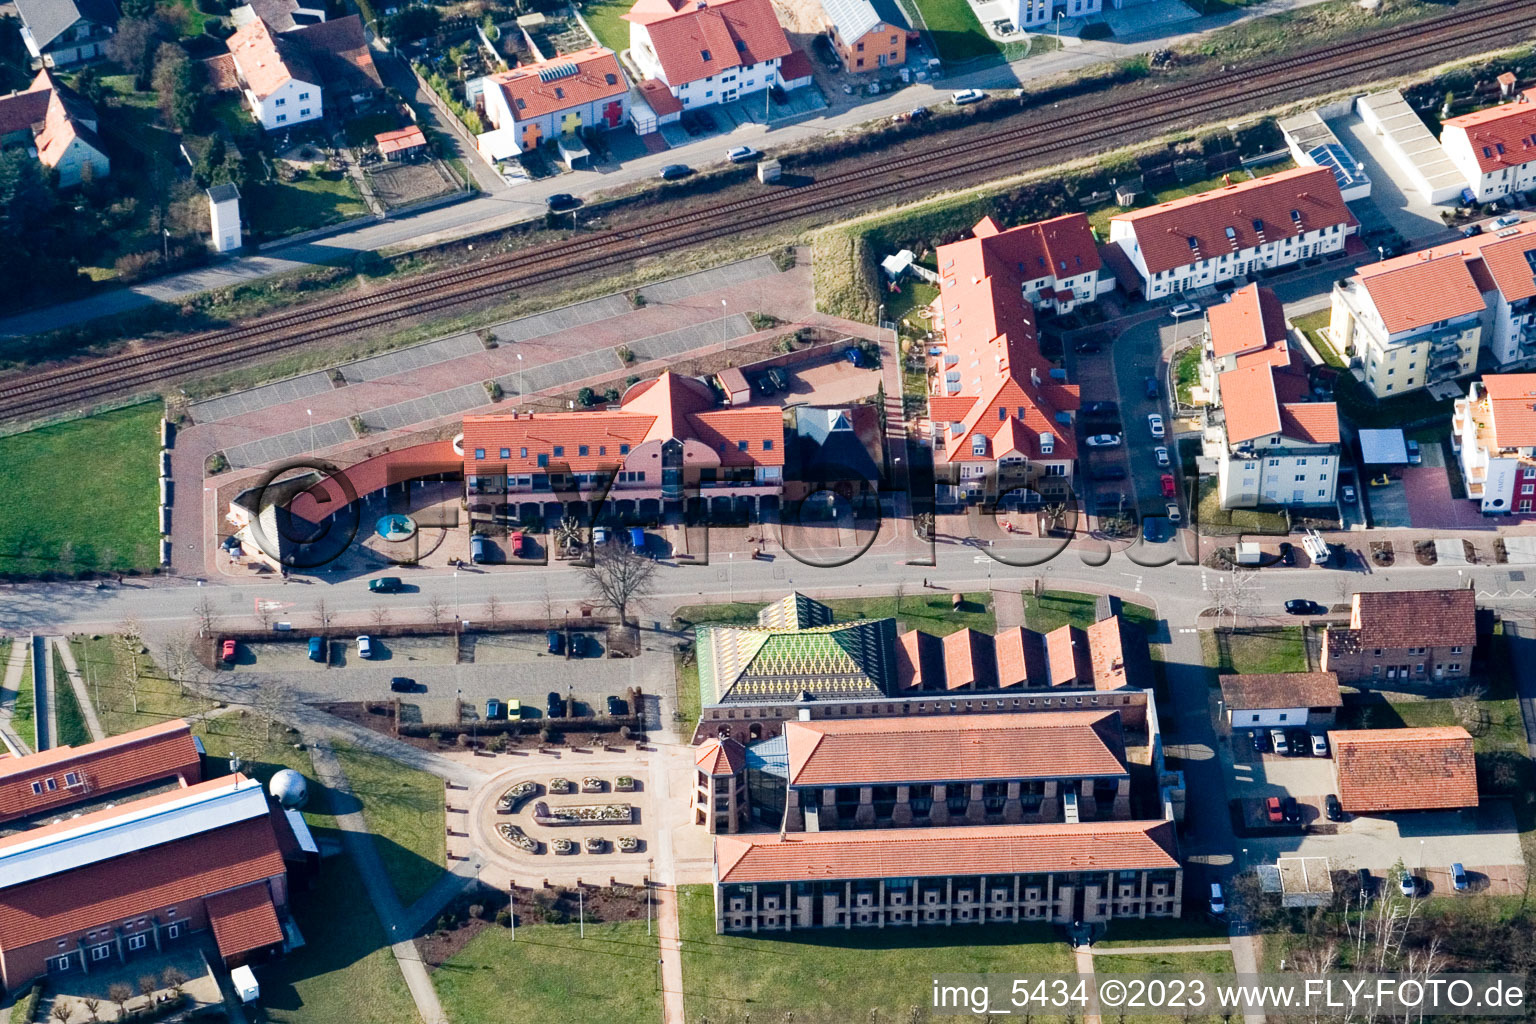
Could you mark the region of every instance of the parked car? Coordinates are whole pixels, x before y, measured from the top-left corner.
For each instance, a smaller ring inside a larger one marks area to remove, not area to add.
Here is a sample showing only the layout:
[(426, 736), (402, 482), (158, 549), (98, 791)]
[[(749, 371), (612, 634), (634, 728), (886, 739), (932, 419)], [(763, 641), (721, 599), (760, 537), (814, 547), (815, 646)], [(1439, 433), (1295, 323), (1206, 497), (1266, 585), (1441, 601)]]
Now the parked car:
[(778, 390), (789, 392), (790, 386), (789, 377), (784, 369), (777, 367), (772, 367), (766, 371), (766, 375)]
[(607, 715), (612, 716), (625, 716), (629, 714), (629, 707), (627, 702), (622, 698), (615, 696), (610, 696), (606, 698)]
[(931, 116), (931, 112), (927, 106), (919, 106), (909, 112), (910, 118), (914, 121), (922, 121)]
[(1199, 304), (1191, 302), (1184, 302), (1174, 306), (1169, 310), (1170, 314), (1177, 319), (1198, 314), (1203, 310)]
[(1286, 824), (1300, 824), (1302, 820), (1302, 813), (1299, 805), (1294, 797), (1288, 796), (1282, 800), (1282, 810)]
[(1313, 756), (1324, 757), (1328, 756), (1329, 752), (1329, 747), (1327, 737), (1321, 733), (1312, 733), (1310, 740), (1311, 751)]
[(1288, 735), (1292, 756), (1310, 756), (1312, 751), (1311, 744), (1311, 734), (1305, 729), (1290, 729)]
[(727, 159), (734, 164), (750, 162), (759, 158), (762, 153), (749, 146), (744, 145), (730, 148), (726, 154)]
[(1253, 729), (1251, 733), (1253, 745), (1257, 753), (1266, 753), (1271, 751), (1272, 746), (1268, 732), (1263, 729)]
[(1166, 446), (1158, 446), (1153, 449), (1154, 458), (1157, 466), (1161, 468), (1168, 468), (1171, 464), (1171, 460), (1169, 450)]
[(1422, 456), (1419, 441), (1412, 439), (1407, 439), (1406, 444), (1408, 463), (1411, 465), (1419, 465), (1422, 461)]
[(1209, 907), (1210, 913), (1215, 916), (1221, 916), (1225, 911), (1224, 894), (1220, 883), (1212, 882), (1210, 886)]
[(1160, 414), (1152, 413), (1147, 416), (1148, 427), (1152, 437), (1158, 439), (1164, 438), (1166, 433), (1163, 420)]
[(1501, 229), (1511, 227), (1520, 223), (1522, 218), (1517, 214), (1508, 214), (1495, 219), (1492, 225), (1497, 229)]
[(412, 692), (417, 688), (414, 679), (407, 677), (392, 677), (390, 687), (392, 692)]
[(570, 655), (574, 658), (579, 658), (593, 656), (597, 653), (598, 646), (596, 641), (586, 633), (572, 633), (570, 640)]
[(1411, 873), (1405, 870), (1401, 873), (1399, 881), (1399, 886), (1401, 894), (1406, 897), (1414, 897), (1417, 892), (1417, 881)]
[(958, 106), (962, 106), (978, 102), (986, 98), (986, 94), (978, 89), (971, 88), (958, 91), (953, 93), (951, 98), (953, 103)]
[(1179, 524), (1182, 520), (1182, 513), (1180, 508), (1177, 503), (1169, 501), (1165, 505), (1166, 514), (1169, 521), (1174, 524)]
[(474, 564), (480, 564), (486, 561), (486, 545), (485, 536), (478, 534), (473, 534), (470, 539), (471, 562)]
[(369, 581), (368, 588), (372, 593), (394, 593), (403, 590), (403, 581), (398, 577), (383, 577)]
[(1274, 751), (1276, 754), (1289, 756), (1290, 750), (1289, 741), (1283, 729), (1270, 729), (1270, 736)]
[(1176, 482), (1173, 474), (1163, 473), (1160, 478), (1160, 487), (1164, 498), (1171, 498), (1175, 496), (1176, 492)]
[(1390, 484), (1391, 480), (1387, 473), (1383, 472), (1370, 478), (1368, 482), (1371, 487), (1383, 487)]
[(564, 701), (560, 694), (556, 691), (551, 691), (547, 693), (546, 704), (548, 717), (553, 718), (564, 717)]
[(373, 648), (370, 636), (362, 635), (355, 638), (357, 652), (360, 658), (367, 659), (372, 658)]
[(667, 181), (678, 180), (687, 177), (692, 174), (692, 169), (686, 165), (682, 164), (668, 164), (661, 169), (658, 175), (660, 180)]
[(1163, 539), (1163, 520), (1159, 517), (1147, 517), (1143, 520), (1142, 529), (1142, 536), (1145, 543), (1160, 543)]
[(1308, 599), (1293, 599), (1285, 602), (1285, 610), (1288, 614), (1297, 615), (1313, 615), (1326, 613), (1326, 609), (1316, 602)]
[(508, 550), (511, 557), (518, 558), (524, 557), (525, 547), (524, 549), (525, 535), (521, 530), (511, 532), (508, 539)]
[(1081, 406), (1080, 414), (1084, 416), (1118, 416), (1118, 403), (1113, 401), (1096, 401), (1085, 403)]
[(546, 197), (545, 202), (548, 209), (553, 212), (559, 212), (573, 209), (582, 204), (581, 200), (569, 193), (556, 193)]
[(764, 396), (770, 396), (776, 393), (777, 388), (768, 374), (764, 373), (756, 377), (753, 382), (757, 390)]
[(564, 647), (563, 637), (559, 630), (548, 630), (546, 635), (548, 653), (556, 655), (563, 653)]
[(1465, 891), (1468, 887), (1468, 879), (1466, 871), (1463, 865), (1459, 862), (1451, 864), (1451, 878), (1454, 891)]
[(1462, 236), (1470, 238), (1476, 236), (1482, 233), (1482, 228), (1480, 224), (1474, 223), (1467, 226), (1462, 229)]
[(487, 700), (485, 715), (487, 720), (498, 720), (506, 717), (506, 709), (504, 704), (499, 700), (493, 698)]
[(1121, 446), (1122, 441), (1122, 436), (1114, 434), (1102, 434), (1089, 436), (1084, 443), (1091, 448), (1109, 448)]
[(1156, 378), (1148, 376), (1144, 380), (1144, 393), (1146, 398), (1150, 400), (1157, 400), (1160, 396), (1160, 388), (1159, 383)]
[(227, 639), (223, 641), (221, 649), (221, 658), (224, 663), (229, 664), (235, 661), (237, 654), (237, 642), (233, 639)]
[(1344, 820), (1344, 815), (1341, 802), (1337, 795), (1331, 793), (1326, 795), (1325, 804), (1325, 814), (1328, 820), (1332, 822), (1340, 822)]
[(1282, 542), (1279, 546), (1279, 557), (1280, 563), (1284, 566), (1294, 566), (1295, 562), (1295, 558), (1294, 547), (1288, 542)]
[(1100, 466), (1090, 470), (1090, 479), (1097, 481), (1117, 481), (1122, 480), (1126, 477), (1127, 473), (1124, 467), (1117, 465)]
[(1102, 352), (1102, 345), (1098, 341), (1091, 339), (1084, 339), (1073, 344), (1074, 351), (1081, 354), (1096, 354)]
[(1269, 796), (1265, 802), (1266, 814), (1267, 820), (1271, 823), (1282, 823), (1284, 819), (1283, 811), (1280, 800), (1277, 796)]
[(1356, 502), (1357, 498), (1356, 488), (1352, 485), (1344, 485), (1341, 489), (1341, 498), (1344, 504), (1352, 505)]
[(310, 660), (323, 663), (326, 659), (325, 646), (325, 642), (323, 638), (317, 636), (308, 638), (308, 656)]

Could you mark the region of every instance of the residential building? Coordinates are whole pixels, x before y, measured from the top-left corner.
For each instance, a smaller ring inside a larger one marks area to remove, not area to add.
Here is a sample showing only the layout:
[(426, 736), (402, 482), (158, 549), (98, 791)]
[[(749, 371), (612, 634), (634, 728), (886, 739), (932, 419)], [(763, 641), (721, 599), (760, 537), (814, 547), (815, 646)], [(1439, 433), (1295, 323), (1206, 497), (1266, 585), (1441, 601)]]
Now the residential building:
[(1335, 673), (1342, 683), (1359, 686), (1382, 685), (1397, 681), (1421, 686), (1458, 683), (1469, 679), (1477, 640), (1475, 593), (1468, 589), (1354, 593), (1352, 600), (1350, 625), (1346, 628), (1328, 626), (1322, 646), (1321, 670)]
[(476, 137), (480, 153), (491, 161), (507, 159), (525, 151), (536, 150), (543, 142), (563, 136), (576, 136), (582, 128), (614, 129), (628, 122), (629, 114), (629, 85), (614, 52), (604, 47), (596, 46), (471, 80), (466, 87), (466, 101), (479, 109), (488, 129)]
[(1463, 727), (1443, 727), (1329, 731), (1328, 736), (1332, 750), (1335, 784), (1344, 811), (1353, 814), (1374, 814), (1421, 810), (1475, 809), (1479, 803), (1472, 737)]
[(1199, 374), (1209, 399), (1204, 449), (1217, 464), (1218, 494), (1222, 509), (1269, 505), (1326, 505), (1333, 504), (1341, 449), (1337, 406), (1331, 402), (1312, 402), (1305, 366), (1290, 349), (1283, 307), (1270, 289), (1250, 284), (1208, 308)]
[(185, 721), (173, 720), (77, 747), (67, 745), (26, 756), (0, 758), (0, 823), (41, 818), (83, 801), (172, 783), (189, 786), (202, 781), (202, 748)]
[(329, 91), (333, 106), (382, 89), (382, 81), (375, 66), (358, 15), (301, 25), (279, 32), (257, 17), (238, 27), (227, 41), (234, 82), (229, 82), (228, 68), (217, 58), (209, 63), (210, 80), (216, 88), (235, 87), (243, 94), (256, 120), (267, 130), (277, 130), (320, 119), (325, 113), (325, 92)]
[[(1013, 23), (1016, 28), (1026, 31), (1050, 31), (1053, 25), (1059, 30), (1059, 18), (1076, 19), (1086, 18), (1102, 13), (1103, 0), (1012, 0), (1010, 7), (1014, 9)], [(1117, 8), (1126, 5), (1118, 0), (1112, 5)]]
[(1523, 92), (1511, 102), (1442, 121), (1440, 146), (1464, 178), (1467, 190), (1477, 202), (1485, 203), (1536, 187), (1536, 88)]
[(1142, 295), (1149, 300), (1187, 293), (1262, 271), (1285, 267), (1309, 258), (1343, 252), (1359, 224), (1347, 208), (1331, 169), (1319, 166), (1284, 171), (1114, 216), (1110, 222), (1110, 242), (1118, 246), (1134, 269)]
[(1485, 338), (1485, 344), (1494, 362), (1501, 367), (1532, 366), (1536, 361), (1536, 221), (1524, 221), (1518, 226), (1475, 238), (1481, 269), (1475, 261), (1472, 266), (1479, 284), (1489, 308), (1489, 331)]
[(60, 187), (75, 187), (87, 179), (102, 178), (110, 174), (110, 160), (99, 136), (97, 114), (85, 100), (57, 79), (52, 71), (44, 67), (35, 77), (27, 90), (0, 97), (0, 149), (24, 146), (45, 166), (56, 173)]
[(111, 970), (180, 945), (193, 946), (206, 931), (226, 968), (266, 957), (284, 949), (289, 897), (288, 862), (303, 863), (315, 848), (300, 815), (285, 813), (267, 798), (259, 783), (238, 774), (188, 785), (175, 783), (126, 800), (97, 801), (93, 808), (0, 838), (0, 983), (11, 993), (41, 975)]
[(1458, 453), (1466, 498), (1477, 501), (1483, 514), (1531, 513), (1536, 507), (1536, 379), (1535, 373), (1488, 375), (1470, 384), (1467, 397), (1456, 401), (1452, 421), (1452, 446)]
[(775, 405), (716, 409), (713, 391), (700, 380), (665, 372), (659, 378), (638, 382), (627, 390), (616, 409), (574, 413), (466, 416), (462, 438), (462, 468), (471, 512), (498, 504), (606, 501), (616, 514), (655, 517), (666, 509), (681, 510), (686, 500), (697, 499), (721, 516), (754, 516), (777, 507), (783, 482), (785, 439), (782, 411)]
[(769, 0), (638, 0), (624, 18), (630, 22), (630, 58), (645, 79), (662, 81), (684, 110), (731, 101), (779, 85), (792, 86), (780, 73), (780, 64), (793, 52)]
[(119, 13), (112, 0), (13, 0), (21, 22), (21, 38), (36, 67), (63, 67), (105, 55), (107, 41), (115, 34)]
[(1238, 675), (1224, 673), (1220, 678), (1221, 697), (1227, 724), (1235, 730), (1303, 727), (1308, 729), (1331, 728), (1335, 723), (1337, 710), (1343, 704), (1337, 675), (1331, 672), (1292, 672)]
[(746, 827), (748, 808), (745, 771), (746, 748), (732, 737), (705, 740), (696, 752), (695, 779), (690, 802), (693, 823), (705, 825), (710, 833), (736, 833)]
[(264, 22), (274, 31), (285, 32), (302, 26), (326, 21), (326, 3), (322, 0), (248, 0), (245, 4), (233, 7), (230, 11), (231, 21), (236, 28), (258, 19)]
[(989, 500), (1008, 505), (1028, 505), (1070, 494), (1078, 450), (1071, 414), (1080, 406), (1079, 391), (1039, 353), (1034, 302), (1051, 312), (1068, 312), (1078, 304), (1093, 301), (1100, 292), (1098, 251), (1084, 215), (1077, 214), (1003, 231), (988, 217), (976, 224), (972, 238), (938, 247), (940, 294), (933, 305), (936, 344), (931, 347), (930, 434), (938, 476), (938, 500), (945, 505)]
[(787, 452), (785, 500), (804, 500), (818, 495), (830, 499), (835, 494), (851, 500), (858, 495), (872, 495), (879, 492), (884, 462), (884, 412), (871, 404), (832, 408), (801, 405), (785, 411)]
[(907, 23), (890, 0), (822, 0), (829, 39), (842, 60), (846, 70), (857, 73), (877, 70), (887, 67), (899, 67), (906, 62)]
[(1180, 916), (1182, 876), (1173, 821), (1104, 821), (1078, 824), (1052, 823), (945, 828), (883, 829), (716, 837), (715, 902), (717, 932), (789, 932), (798, 929), (1040, 922), (1068, 924), (1123, 918)]

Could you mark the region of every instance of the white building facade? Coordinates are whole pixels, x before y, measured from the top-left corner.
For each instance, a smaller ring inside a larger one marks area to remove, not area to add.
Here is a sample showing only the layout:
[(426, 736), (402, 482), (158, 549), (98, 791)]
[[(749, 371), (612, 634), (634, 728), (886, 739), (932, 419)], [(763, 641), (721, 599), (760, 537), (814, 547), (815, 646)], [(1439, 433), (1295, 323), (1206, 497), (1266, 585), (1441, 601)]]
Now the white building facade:
[(1520, 94), (1513, 102), (1447, 120), (1442, 125), (1441, 148), (1466, 181), (1467, 188), (1478, 202), (1488, 202), (1508, 196), (1513, 192), (1536, 189), (1536, 88)]
[(1458, 455), (1466, 497), (1478, 503), (1479, 510), (1486, 515), (1536, 512), (1536, 426), (1529, 422), (1530, 409), (1536, 401), (1536, 374), (1493, 374), (1469, 385), (1467, 397), (1456, 400), (1452, 420), (1452, 445)]

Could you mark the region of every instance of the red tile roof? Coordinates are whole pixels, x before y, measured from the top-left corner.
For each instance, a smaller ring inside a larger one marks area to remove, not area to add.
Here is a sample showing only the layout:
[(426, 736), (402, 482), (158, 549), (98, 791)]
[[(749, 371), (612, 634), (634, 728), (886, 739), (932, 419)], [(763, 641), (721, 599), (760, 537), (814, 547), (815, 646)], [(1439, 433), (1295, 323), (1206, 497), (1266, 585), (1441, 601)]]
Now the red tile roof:
[(1478, 795), (1472, 737), (1463, 727), (1446, 727), (1329, 731), (1340, 800), (1346, 812), (1360, 813), (1477, 807)]
[(1118, 711), (1067, 711), (994, 714), (975, 716), (925, 716), (847, 720), (788, 721), (784, 725), (791, 786), (875, 785), (973, 780), (1126, 775)]
[(1485, 174), (1536, 160), (1536, 89), (1526, 90), (1517, 101), (1448, 119), (1442, 123), (1442, 139), (1444, 129), (1459, 129), (1464, 131), (1480, 170)]
[(612, 50), (599, 46), (594, 46), (489, 76), (491, 81), (501, 88), (515, 120), (529, 120), (578, 106), (624, 95), (628, 90), (628, 83)]
[(993, 636), (966, 627), (942, 637), (945, 686), (950, 690), (966, 688), (982, 690), (996, 688), (995, 652)]
[[(40, 753), (0, 761), (0, 822), (55, 810), (87, 798), (180, 776), (189, 784), (201, 781), (201, 759), (186, 721), (174, 720), (77, 747), (64, 746)], [(78, 773), (79, 783), (73, 787), (66, 783), (65, 774)], [(43, 793), (32, 793), (34, 781), (43, 784)], [(54, 789), (48, 789), (48, 779), (54, 780)]]
[(367, 92), (384, 87), (368, 45), (360, 17), (354, 14), (298, 27), (281, 35), (284, 40), (296, 40), (307, 52), (307, 56), (316, 68), (325, 86), (356, 92)]
[[(1206, 259), (1336, 225), (1354, 225), (1355, 221), (1345, 204), (1331, 170), (1324, 167), (1303, 167), (1224, 187), (1139, 210), (1116, 215), (1111, 220), (1131, 223), (1149, 274), (1160, 273)], [(1262, 227), (1262, 239), (1253, 224), (1257, 221)], [(1300, 214), (1299, 226), (1292, 216), (1292, 210)]]
[(1493, 240), (1484, 244), (1480, 250), (1483, 263), (1492, 283), (1509, 303), (1536, 296), (1536, 272), (1529, 256), (1536, 247), (1536, 221), (1522, 222), (1518, 235), (1500, 238), (1501, 232), (1495, 235)]
[(1536, 373), (1486, 375), (1480, 380), (1486, 393), (1494, 444), (1500, 448), (1536, 446)]
[(769, 0), (639, 0), (623, 18), (645, 27), (669, 85), (676, 86), (741, 67), (786, 57), (792, 50)]
[(375, 141), (381, 153), (385, 155), (403, 151), (426, 145), (427, 139), (419, 126), (411, 126), (403, 129), (375, 134)]
[(388, 485), (438, 474), (460, 471), (465, 461), (454, 450), (452, 441), (436, 441), (389, 451), (336, 471), (306, 491), (296, 494), (289, 506), (290, 512), (310, 522), (318, 522), (361, 497), (379, 490)]
[(1336, 402), (1293, 402), (1280, 405), (1281, 435), (1287, 438), (1313, 444), (1338, 444), (1341, 438)]
[(1067, 871), (1178, 869), (1174, 823), (1163, 821), (1109, 821), (1096, 823), (853, 830), (746, 836), (716, 836), (717, 879), (723, 884), (809, 880), (839, 880)]
[(658, 117), (681, 112), (683, 108), (682, 102), (672, 94), (666, 83), (652, 79), (647, 79), (640, 82), (639, 87), (646, 103)]
[(0, 136), (21, 132), (29, 132), (34, 126), (42, 123), (46, 115), (52, 90), (46, 82), (46, 77), (41, 72), (27, 90), (15, 92), (0, 98)]
[[(0, 890), (0, 949), (19, 947), (122, 920), (283, 874), (286, 869), (269, 819), (263, 816), (148, 849)], [(22, 835), (35, 838), (36, 831)]]
[(209, 87), (215, 92), (230, 91), (237, 91), (241, 88), (238, 71), (232, 54), (225, 52), (204, 60), (203, 64), (205, 68)]
[(1357, 592), (1353, 597), (1350, 628), (1359, 631), (1360, 645), (1366, 648), (1384, 648), (1462, 646), (1469, 659), (1476, 642), (1476, 594), (1468, 589), (1388, 591)]
[(745, 764), (745, 748), (740, 742), (728, 737), (721, 739), (709, 739), (701, 745), (696, 756), (696, 766), (710, 775), (731, 775), (740, 772)]
[(1432, 323), (1484, 310), (1485, 303), (1460, 248), (1428, 250), (1361, 267), (1357, 275), (1380, 315), (1388, 332), (1393, 333), (1419, 328)]
[(782, 58), (779, 67), (779, 77), (786, 82), (793, 82), (797, 80), (812, 77), (814, 68), (810, 59), (801, 49), (791, 46), (790, 52)]
[(230, 53), (246, 86), (260, 99), (266, 99), (291, 79), (317, 86), (321, 85), (318, 74), (310, 64), (303, 48), (286, 39), (282, 43), (258, 17), (236, 29), (227, 42)]
[(1253, 365), (1221, 373), (1218, 379), (1221, 402), (1229, 444), (1234, 445), (1279, 433), (1281, 424), (1278, 399), (1275, 390), (1273, 370), (1267, 365)]
[(205, 907), (220, 954), (227, 960), (243, 954), (282, 943), (284, 938), (268, 887), (264, 881), (210, 896), (206, 901)]
[(1273, 349), (1285, 354), (1287, 348), (1287, 331), (1283, 307), (1272, 290), (1251, 284), (1234, 292), (1226, 302), (1213, 305), (1207, 309), (1206, 316), (1213, 351), (1216, 358)]
[(987, 216), (973, 228), (973, 240), (958, 242), (953, 245), (978, 245), (991, 250), (997, 259), (1012, 263), (1021, 281), (1031, 281), (1047, 277), (1064, 279), (1099, 270), (1102, 265), (1086, 213), (1074, 213), (1042, 221), (1022, 225), (1003, 231)]
[(1336, 674), (1332, 672), (1294, 672), (1244, 675), (1225, 674), (1220, 676), (1222, 696), (1229, 710), (1248, 710), (1342, 706), (1342, 699)]
[(1091, 688), (1107, 692), (1126, 686), (1148, 686), (1150, 666), (1144, 635), (1134, 626), (1115, 616), (1091, 624), (1087, 629), (1064, 625), (1044, 635), (1018, 626), (991, 636), (964, 629), (943, 638), (913, 630), (899, 636), (897, 652), (897, 685), (902, 689), (943, 690), (1009, 688)]

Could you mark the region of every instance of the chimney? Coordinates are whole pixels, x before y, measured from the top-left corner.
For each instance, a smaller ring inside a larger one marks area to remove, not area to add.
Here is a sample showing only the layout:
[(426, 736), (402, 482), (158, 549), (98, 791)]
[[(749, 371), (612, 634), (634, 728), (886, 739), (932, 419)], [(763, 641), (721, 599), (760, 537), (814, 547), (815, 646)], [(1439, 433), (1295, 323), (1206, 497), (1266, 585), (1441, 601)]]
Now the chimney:
[(1230, 186), (1232, 183), (1230, 176), (1230, 173), (1223, 173), (1223, 182), (1224, 186)]

